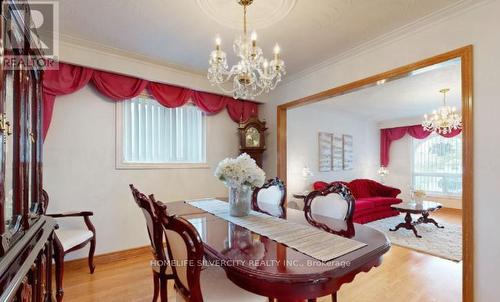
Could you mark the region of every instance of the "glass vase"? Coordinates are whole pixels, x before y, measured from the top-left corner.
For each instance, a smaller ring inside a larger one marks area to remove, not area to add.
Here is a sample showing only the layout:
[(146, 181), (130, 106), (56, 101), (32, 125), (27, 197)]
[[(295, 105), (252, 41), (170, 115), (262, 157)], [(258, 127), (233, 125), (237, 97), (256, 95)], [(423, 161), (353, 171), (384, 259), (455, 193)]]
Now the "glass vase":
[(230, 215), (235, 217), (239, 217), (246, 216), (250, 213), (251, 203), (251, 195), (252, 191), (250, 187), (245, 185), (237, 187), (229, 187), (229, 203)]

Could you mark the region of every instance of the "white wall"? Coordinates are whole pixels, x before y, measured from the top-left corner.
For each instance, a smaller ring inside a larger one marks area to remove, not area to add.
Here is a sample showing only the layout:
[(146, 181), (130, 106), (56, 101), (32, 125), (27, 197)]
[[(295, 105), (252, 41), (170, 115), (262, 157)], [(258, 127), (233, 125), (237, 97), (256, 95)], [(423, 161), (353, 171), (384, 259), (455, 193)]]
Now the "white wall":
[(430, 23), (420, 22), (417, 28), (406, 28), (395, 34), (384, 37), (345, 56), (329, 65), (324, 66), (301, 78), (281, 86), (268, 97), (269, 102), (262, 111), (272, 131), (265, 160), (265, 165), (271, 173), (276, 173), (276, 105), (376, 74), (470, 44), (474, 45), (474, 186), (475, 300), (481, 302), (491, 302), (498, 301), (500, 290), (498, 286), (498, 271), (500, 271), (500, 237), (492, 235), (492, 229), (500, 211), (500, 204), (498, 200), (498, 186), (500, 182), (500, 160), (497, 155), (500, 148), (500, 140), (495, 138), (496, 132), (490, 132), (497, 123), (500, 110), (500, 102), (498, 98), (498, 88), (500, 69), (500, 40), (498, 30), (500, 26), (500, 1), (473, 1), (480, 3), (462, 10), (454, 12), (439, 20), (434, 20)]
[[(301, 107), (288, 111), (287, 138), (287, 190), (289, 199), (293, 193), (300, 193), (306, 189), (311, 190), (312, 183), (317, 180), (330, 182), (337, 180), (349, 181), (358, 178), (375, 178), (379, 160), (379, 130), (376, 123), (342, 111), (329, 109), (327, 104), (321, 104)], [(353, 161), (355, 169), (344, 171), (319, 172), (318, 132), (325, 132), (353, 135), (354, 156)], [(309, 167), (314, 175), (309, 180), (305, 180), (302, 175), (302, 170), (305, 166)]]
[[(50, 196), (49, 212), (88, 210), (95, 212), (93, 219), (97, 232), (97, 254), (132, 248), (149, 244), (144, 219), (142, 213), (132, 199), (128, 184), (133, 183), (140, 190), (149, 194), (153, 192), (158, 199), (166, 202), (185, 199), (221, 196), (227, 195), (224, 185), (213, 176), (215, 165), (224, 157), (238, 155), (238, 147), (237, 124), (232, 121), (225, 110), (217, 115), (207, 117), (207, 158), (210, 169), (119, 170), (115, 170), (115, 104), (109, 101), (88, 85), (77, 93), (57, 98), (52, 123), (44, 147), (44, 186)], [(62, 222), (60, 227), (70, 227), (78, 224), (83, 225), (83, 219), (73, 218)], [(68, 255), (67, 259), (85, 257), (87, 250)]]

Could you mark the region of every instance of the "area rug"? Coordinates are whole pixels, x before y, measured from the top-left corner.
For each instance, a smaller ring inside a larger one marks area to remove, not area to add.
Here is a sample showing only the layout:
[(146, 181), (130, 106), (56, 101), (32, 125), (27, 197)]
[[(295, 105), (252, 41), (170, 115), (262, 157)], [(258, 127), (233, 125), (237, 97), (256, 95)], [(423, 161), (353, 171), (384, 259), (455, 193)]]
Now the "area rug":
[[(412, 231), (402, 228), (394, 232), (388, 230), (395, 227), (399, 223), (404, 221), (404, 215), (400, 215), (368, 223), (365, 225), (372, 227), (385, 233), (392, 243), (392, 244), (415, 250), (443, 258), (457, 262), (462, 260), (462, 225), (444, 223), (439, 221), (437, 222), (444, 227), (444, 229), (438, 228), (432, 224), (420, 224), (416, 226), (418, 233), (422, 238), (415, 237)], [(415, 221), (420, 216), (412, 215)]]

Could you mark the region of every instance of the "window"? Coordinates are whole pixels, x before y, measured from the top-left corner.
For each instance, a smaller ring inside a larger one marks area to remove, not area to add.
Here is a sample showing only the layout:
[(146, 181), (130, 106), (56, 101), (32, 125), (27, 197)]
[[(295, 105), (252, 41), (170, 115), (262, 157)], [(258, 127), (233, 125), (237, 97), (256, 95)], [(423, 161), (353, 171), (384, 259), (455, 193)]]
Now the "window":
[(190, 104), (176, 108), (166, 108), (152, 98), (140, 96), (129, 101), (121, 102), (117, 104), (117, 134), (118, 138), (117, 149), (117, 168), (130, 168), (181, 167), (197, 167), (206, 162), (205, 155), (206, 143), (205, 136), (206, 130), (204, 113), (195, 106)]
[(417, 190), (422, 190), (430, 194), (435, 194), (451, 196), (460, 196), (462, 193), (462, 134), (458, 135), (452, 138), (445, 138), (437, 134), (433, 134), (424, 140), (413, 139), (413, 187)]

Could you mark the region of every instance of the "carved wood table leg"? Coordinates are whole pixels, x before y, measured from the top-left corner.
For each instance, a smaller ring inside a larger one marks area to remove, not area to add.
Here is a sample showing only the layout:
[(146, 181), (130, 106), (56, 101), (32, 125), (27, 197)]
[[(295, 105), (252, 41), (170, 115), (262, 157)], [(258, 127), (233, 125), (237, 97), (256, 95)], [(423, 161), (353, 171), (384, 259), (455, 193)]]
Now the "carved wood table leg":
[(435, 225), (436, 227), (440, 228), (444, 228), (444, 226), (440, 226), (433, 218), (429, 218), (429, 212), (424, 212), (423, 214), (422, 212), (422, 217), (419, 218), (418, 222), (421, 223), (431, 223)]
[(56, 235), (54, 238), (54, 254), (56, 285), (56, 296), (57, 302), (61, 302), (63, 299), (64, 294), (63, 285), (64, 262), (64, 250), (61, 243), (57, 237)]
[(403, 223), (398, 224), (394, 229), (388, 229), (391, 231), (396, 231), (400, 229), (400, 228), (404, 228), (410, 230), (412, 230), (417, 238), (422, 238), (422, 236), (418, 235), (418, 233), (412, 220), (411, 214), (408, 212), (407, 211), (405, 218), (405, 222)]

